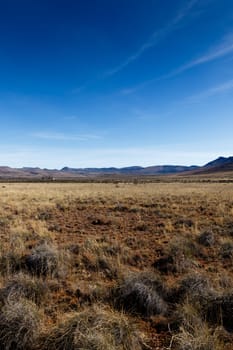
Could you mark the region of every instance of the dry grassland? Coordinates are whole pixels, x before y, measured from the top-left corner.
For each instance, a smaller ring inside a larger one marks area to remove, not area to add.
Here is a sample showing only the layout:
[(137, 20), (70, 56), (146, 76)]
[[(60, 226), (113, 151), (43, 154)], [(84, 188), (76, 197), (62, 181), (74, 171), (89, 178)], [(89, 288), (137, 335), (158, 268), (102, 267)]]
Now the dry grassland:
[(29, 183), (0, 183), (0, 349), (42, 349), (130, 350), (153, 349), (201, 350), (233, 350), (233, 183), (165, 183), (129, 184), (125, 183), (111, 184), (91, 183), (87, 184)]

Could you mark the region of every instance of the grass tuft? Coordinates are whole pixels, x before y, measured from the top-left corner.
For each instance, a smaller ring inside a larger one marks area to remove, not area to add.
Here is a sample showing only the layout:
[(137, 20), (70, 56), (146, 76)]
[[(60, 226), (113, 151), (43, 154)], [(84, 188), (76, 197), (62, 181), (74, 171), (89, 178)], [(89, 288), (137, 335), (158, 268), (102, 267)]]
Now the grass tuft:
[(167, 311), (167, 305), (164, 299), (166, 292), (162, 282), (158, 276), (151, 273), (135, 273), (131, 274), (124, 279), (117, 287), (113, 292), (114, 296), (114, 305), (118, 308), (122, 308), (127, 311), (133, 313), (140, 314), (147, 317), (157, 314), (165, 314)]
[(34, 302), (38, 305), (42, 304), (46, 296), (48, 289), (45, 283), (35, 277), (32, 277), (22, 273), (19, 273), (9, 278), (6, 282), (4, 287), (0, 291), (0, 295), (3, 300), (6, 300), (10, 298), (14, 297), (14, 299), (25, 298), (30, 300)]
[(39, 313), (34, 303), (24, 299), (16, 300), (9, 299), (8, 301), (2, 309), (0, 315), (0, 339), (1, 349), (8, 350), (32, 350), (37, 341), (39, 333), (40, 327), (40, 320)]
[(58, 270), (59, 259), (59, 255), (57, 249), (53, 246), (45, 242), (35, 247), (31, 254), (29, 255), (25, 258), (25, 262), (26, 266), (31, 273), (38, 276), (54, 275)]
[(135, 327), (131, 326), (129, 321), (122, 313), (116, 312), (110, 309), (103, 309), (99, 307), (93, 307), (87, 309), (82, 312), (73, 314), (65, 321), (52, 330), (50, 334), (44, 336), (41, 341), (40, 348), (42, 350), (48, 349), (51, 350), (75, 350), (79, 349), (92, 350), (140, 350), (145, 348), (142, 335), (136, 331)]

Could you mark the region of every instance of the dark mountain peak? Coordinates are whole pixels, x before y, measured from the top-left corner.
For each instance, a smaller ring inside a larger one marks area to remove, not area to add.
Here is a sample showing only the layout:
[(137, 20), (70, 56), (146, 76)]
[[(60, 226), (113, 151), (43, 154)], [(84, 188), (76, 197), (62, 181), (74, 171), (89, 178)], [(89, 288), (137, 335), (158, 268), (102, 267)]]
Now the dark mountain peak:
[(226, 165), (232, 163), (233, 163), (233, 156), (227, 157), (223, 157), (221, 156), (216, 159), (208, 163), (204, 166), (205, 168), (208, 167), (213, 167)]
[(66, 172), (72, 170), (68, 167), (66, 166), (62, 168), (61, 171)]

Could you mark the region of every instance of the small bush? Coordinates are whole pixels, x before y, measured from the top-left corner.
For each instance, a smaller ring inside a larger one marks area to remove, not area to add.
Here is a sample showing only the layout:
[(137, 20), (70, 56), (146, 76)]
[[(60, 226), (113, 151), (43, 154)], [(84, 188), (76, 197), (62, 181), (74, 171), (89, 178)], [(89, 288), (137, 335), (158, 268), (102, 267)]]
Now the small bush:
[(33, 349), (38, 337), (39, 331), (40, 320), (38, 311), (35, 304), (23, 299), (18, 300), (8, 300), (7, 304), (2, 308), (0, 315), (0, 339), (1, 349), (8, 350), (29, 350)]
[(164, 300), (166, 293), (163, 285), (160, 279), (155, 275), (151, 273), (136, 273), (130, 275), (123, 280), (113, 292), (114, 296), (114, 303), (117, 308), (123, 308), (123, 309), (133, 313), (138, 313), (146, 317), (151, 316), (157, 314), (165, 314), (167, 311), (167, 306)]
[(223, 326), (227, 331), (232, 332), (233, 332), (233, 294), (231, 293), (229, 294), (224, 294), (215, 298), (212, 298), (206, 307), (205, 314), (208, 321), (213, 324), (219, 324)]
[(192, 268), (194, 264), (193, 262), (193, 258), (200, 254), (200, 250), (195, 243), (191, 237), (187, 235), (187, 237), (183, 238), (184, 237), (174, 238), (170, 241), (168, 246), (162, 257), (158, 259), (153, 263), (153, 267), (164, 273), (179, 273), (179, 274), (188, 272)]
[(2, 275), (7, 275), (18, 272), (23, 266), (23, 259), (21, 254), (14, 252), (6, 252), (6, 253), (1, 255), (0, 258), (0, 271)]
[(37, 279), (27, 275), (20, 273), (8, 279), (6, 283), (5, 287), (0, 290), (0, 294), (2, 298), (6, 300), (13, 297), (16, 300), (23, 297), (32, 301), (39, 305), (40, 304), (42, 303), (46, 295), (47, 291), (47, 287), (45, 283)]
[(204, 321), (202, 319), (196, 309), (189, 304), (184, 304), (180, 311), (182, 322), (178, 333), (173, 336), (171, 343), (169, 348), (177, 350), (225, 350), (225, 345), (218, 333), (214, 329), (210, 328), (208, 324)]
[(199, 236), (198, 239), (198, 243), (204, 246), (209, 247), (213, 246), (215, 243), (215, 237), (213, 233), (209, 231), (204, 231), (206, 232), (202, 232)]
[(177, 269), (176, 268), (174, 258), (170, 255), (166, 256), (162, 256), (153, 263), (152, 266), (162, 273), (163, 273), (167, 274), (172, 272), (176, 272)]
[(117, 262), (113, 260), (113, 259), (103, 255), (99, 257), (93, 253), (88, 251), (85, 253), (83, 253), (81, 262), (83, 267), (87, 270), (97, 272), (102, 272), (107, 278), (112, 279), (117, 277), (118, 271), (117, 266)]
[(222, 259), (233, 259), (233, 244), (230, 240), (229, 242), (225, 242), (221, 245), (220, 250), (220, 255)]
[(194, 274), (190, 274), (184, 277), (178, 284), (178, 286), (170, 290), (168, 294), (168, 300), (173, 303), (179, 303), (186, 299), (194, 304), (197, 308), (204, 309), (205, 305), (207, 305), (210, 301), (210, 300), (216, 296), (216, 292), (213, 288), (209, 280), (206, 276), (201, 274), (196, 273)]
[(39, 276), (45, 276), (47, 275), (56, 273), (58, 269), (59, 257), (59, 255), (57, 249), (51, 245), (47, 243), (42, 243), (42, 244), (34, 248), (31, 255), (29, 255), (25, 258), (25, 262), (26, 266), (31, 273), (36, 275)]
[(109, 309), (102, 309), (98, 306), (93, 308), (88, 308), (82, 312), (73, 314), (67, 321), (59, 325), (48, 335), (44, 335), (39, 346), (41, 350), (76, 350), (80, 349), (91, 350), (139, 350), (144, 349), (143, 337), (132, 327), (126, 317), (121, 313), (115, 312)]

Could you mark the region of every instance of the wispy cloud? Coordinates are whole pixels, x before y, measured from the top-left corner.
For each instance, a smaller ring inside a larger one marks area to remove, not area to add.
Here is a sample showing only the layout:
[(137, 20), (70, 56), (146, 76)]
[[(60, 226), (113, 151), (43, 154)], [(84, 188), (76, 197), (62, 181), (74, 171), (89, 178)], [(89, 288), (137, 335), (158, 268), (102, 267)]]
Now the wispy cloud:
[(131, 63), (139, 58), (144, 52), (153, 47), (157, 45), (159, 41), (160, 41), (172, 32), (176, 27), (186, 16), (194, 6), (199, 0), (190, 0), (179, 12), (170, 22), (160, 29), (154, 32), (142, 45), (136, 52), (131, 55), (123, 62), (119, 65), (110, 70), (105, 73), (105, 76), (111, 76), (122, 70), (126, 67)]
[(153, 83), (157, 81), (162, 80), (162, 78), (160, 77), (152, 79), (151, 79), (143, 82), (139, 84), (132, 86), (133, 87), (124, 88), (120, 90), (120, 94), (125, 95), (129, 95), (134, 93), (148, 85), (148, 84)]
[(206, 98), (227, 92), (233, 89), (233, 79), (226, 82), (222, 83), (217, 86), (213, 87), (201, 92), (201, 93), (188, 97), (185, 101), (185, 103), (194, 103), (199, 102), (203, 99)]
[(231, 33), (224, 37), (224, 38), (221, 43), (212, 48), (207, 52), (199, 57), (181, 66), (168, 74), (163, 76), (163, 78), (168, 78), (179, 75), (180, 74), (196, 66), (197, 66), (216, 60), (232, 53), (233, 53), (233, 33)]
[(219, 59), (233, 53), (233, 33), (229, 33), (231, 34), (226, 35), (220, 43), (213, 47), (207, 52), (195, 59), (194, 59), (172, 71), (169, 73), (159, 77), (145, 81), (139, 84), (132, 87), (125, 88), (120, 91), (122, 95), (128, 95), (133, 93), (143, 88), (149, 84), (159, 81), (171, 78), (179, 75), (186, 71), (203, 64)]
[(70, 135), (62, 133), (56, 132), (45, 132), (41, 131), (43, 132), (36, 132), (31, 134), (31, 136), (37, 138), (46, 140), (57, 141), (85, 141), (97, 139), (100, 139), (100, 137), (96, 135), (92, 134), (86, 134), (74, 135)]
[(71, 94), (77, 95), (85, 90), (90, 82), (90, 80), (87, 81), (80, 86), (77, 87), (72, 89), (70, 92), (71, 92)]

